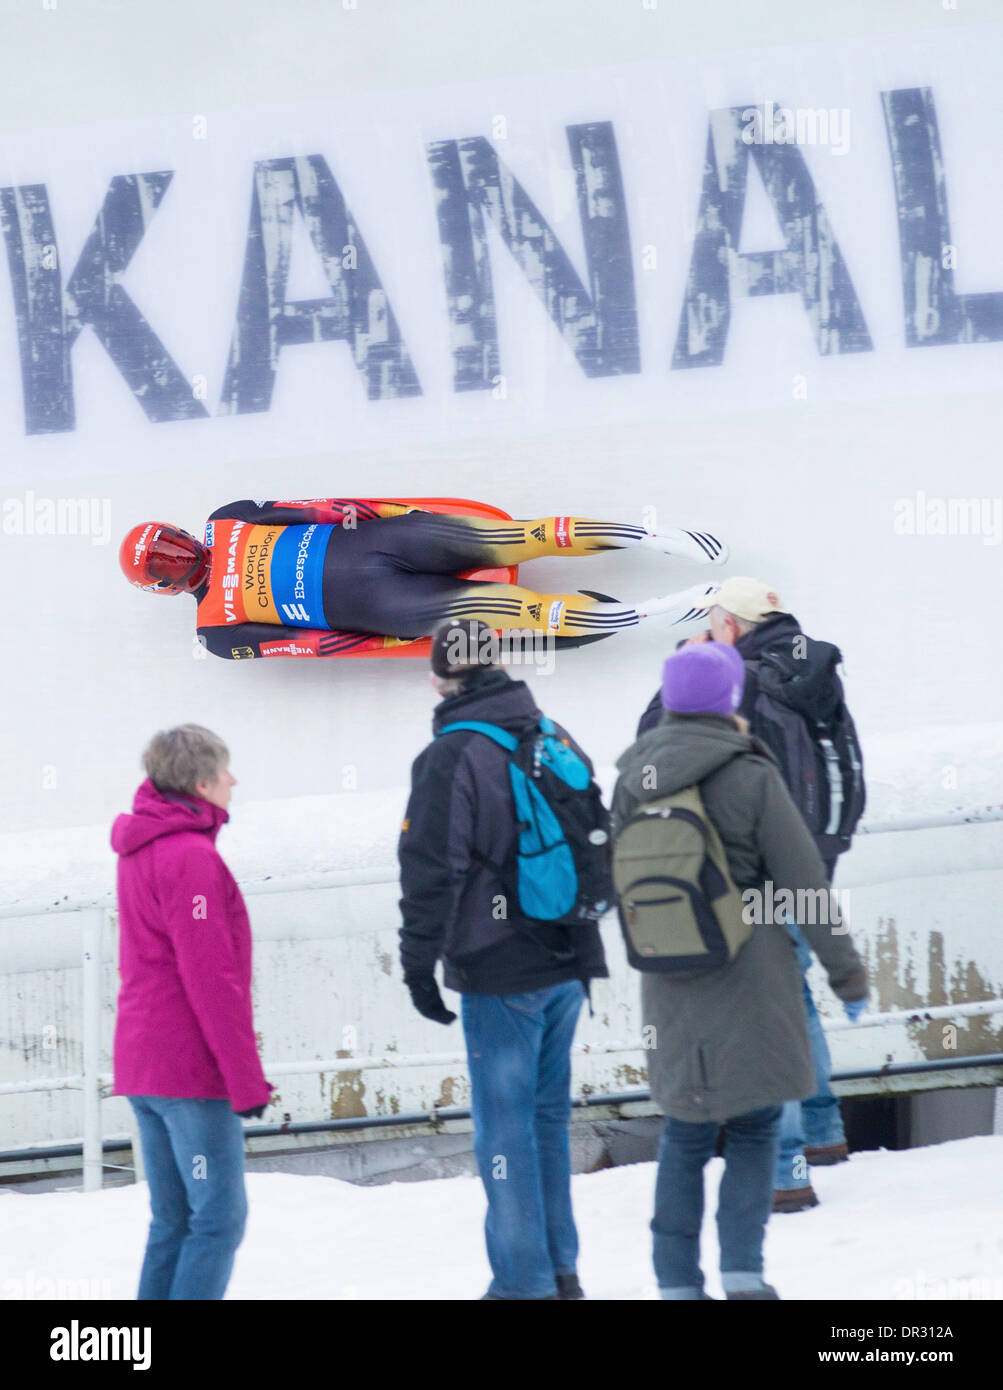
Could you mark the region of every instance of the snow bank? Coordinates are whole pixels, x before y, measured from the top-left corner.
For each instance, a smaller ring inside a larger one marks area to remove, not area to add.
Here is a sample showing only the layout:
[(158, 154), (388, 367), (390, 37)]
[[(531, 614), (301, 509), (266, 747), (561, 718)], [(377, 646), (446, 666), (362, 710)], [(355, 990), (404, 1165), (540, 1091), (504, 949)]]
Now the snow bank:
[[(303, 874), (319, 870), (359, 870), (392, 866), (396, 859), (396, 844), (407, 793), (403, 787), (388, 791), (305, 797), (241, 804), (238, 797), (231, 806), (232, 819), (223, 832), (218, 844), (234, 874), (242, 881)], [(34, 830), (0, 836), (0, 903), (30, 901), (32, 905), (102, 895), (114, 887), (116, 858), (109, 845), (110, 826), (89, 826), (49, 831)]]
[[(334, 870), (347, 871), (394, 866), (399, 827), (407, 797), (406, 784), (388, 789), (241, 803), (239, 790), (231, 807), (232, 819), (220, 838), (220, 848), (239, 881)], [(884, 735), (867, 743), (865, 751), (869, 796), (868, 823), (1003, 802), (1003, 723), (970, 726), (931, 726)], [(51, 902), (106, 893), (114, 886), (115, 857), (109, 848), (107, 825), (45, 831), (33, 830), (0, 836), (0, 902)], [(599, 777), (608, 798), (616, 779), (614, 767), (599, 768)]]

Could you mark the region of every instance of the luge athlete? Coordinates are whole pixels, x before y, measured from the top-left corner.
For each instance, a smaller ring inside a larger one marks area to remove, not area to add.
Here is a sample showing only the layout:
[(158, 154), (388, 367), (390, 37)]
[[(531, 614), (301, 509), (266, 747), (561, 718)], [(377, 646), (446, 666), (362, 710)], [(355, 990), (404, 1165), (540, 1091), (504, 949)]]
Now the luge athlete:
[(356, 499), (311, 499), (303, 501), (238, 501), (217, 509), (207, 521), (203, 542), (171, 524), (149, 522), (132, 528), (121, 545), (120, 564), (128, 580), (147, 591), (164, 594), (192, 593), (197, 601), (197, 634), (211, 653), (229, 659), (281, 656), (333, 657), (419, 640), (447, 618), (478, 619), (498, 630), (517, 629), (547, 632), (562, 646), (584, 645), (658, 614), (680, 623), (706, 614), (714, 586), (706, 584), (632, 605), (589, 591), (544, 594), (516, 585), (463, 579), (462, 571), (520, 564), (544, 556), (580, 557), (610, 549), (643, 547), (702, 564), (723, 564), (728, 549), (710, 533), (677, 528), (654, 532), (637, 525), (560, 516), (524, 521), (431, 513), (402, 502)]

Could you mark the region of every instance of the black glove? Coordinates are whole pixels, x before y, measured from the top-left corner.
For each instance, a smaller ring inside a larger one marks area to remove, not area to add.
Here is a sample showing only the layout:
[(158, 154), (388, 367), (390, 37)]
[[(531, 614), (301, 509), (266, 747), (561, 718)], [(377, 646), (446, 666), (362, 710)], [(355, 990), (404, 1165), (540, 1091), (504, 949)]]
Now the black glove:
[(267, 1106), (263, 1104), (258, 1106), (235, 1113), (240, 1117), (250, 1119), (260, 1119), (263, 1115)]
[(414, 1006), (419, 1013), (429, 1019), (445, 1025), (451, 1024), (458, 1016), (446, 1008), (437, 984), (433, 978), (417, 982), (410, 982), (408, 986)]

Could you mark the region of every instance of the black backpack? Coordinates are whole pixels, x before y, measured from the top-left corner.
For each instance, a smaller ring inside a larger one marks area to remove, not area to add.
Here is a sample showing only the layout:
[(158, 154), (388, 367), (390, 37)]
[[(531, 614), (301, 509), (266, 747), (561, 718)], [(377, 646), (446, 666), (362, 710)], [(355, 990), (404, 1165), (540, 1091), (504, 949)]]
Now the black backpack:
[(800, 657), (786, 650), (768, 649), (747, 670), (755, 689), (751, 712), (752, 732), (764, 741), (779, 763), (786, 784), (824, 859), (832, 858), (846, 850), (866, 804), (862, 753), (854, 722), (846, 706), (842, 683), (835, 669), (842, 658), (837, 647), (800, 635), (797, 640), (804, 645)]

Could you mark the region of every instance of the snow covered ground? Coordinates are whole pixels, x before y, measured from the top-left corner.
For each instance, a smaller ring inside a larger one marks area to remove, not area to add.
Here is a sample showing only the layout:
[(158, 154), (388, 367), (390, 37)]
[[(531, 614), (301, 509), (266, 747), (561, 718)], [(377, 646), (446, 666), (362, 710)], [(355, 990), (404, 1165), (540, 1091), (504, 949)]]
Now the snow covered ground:
[[(978, 1137), (922, 1149), (855, 1154), (849, 1164), (812, 1172), (822, 1205), (812, 1211), (772, 1219), (767, 1238), (767, 1272), (784, 1298), (812, 1300), (1003, 1300), (1003, 1137)], [(359, 1299), (477, 1299), (489, 1281), (481, 1229), (484, 1205), (480, 1183), (471, 1177), (363, 1188), (325, 1177), (255, 1174), (248, 1178), (251, 1218), (228, 1293), (230, 1298), (261, 1300)], [(0, 1193), (0, 1299), (133, 1298), (146, 1233), (147, 1190), (139, 1185), (84, 1195), (73, 1191), (42, 1194)], [(656, 1165), (639, 1164), (574, 1177), (574, 1194), (581, 1241), (580, 1275), (590, 1299), (655, 1299), (648, 1232)], [(723, 1162), (716, 1158), (707, 1169), (708, 1212), (702, 1237), (709, 1292), (719, 1297), (713, 1213)]]

